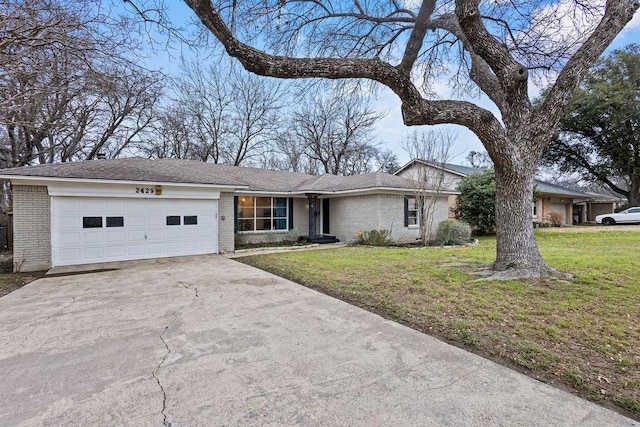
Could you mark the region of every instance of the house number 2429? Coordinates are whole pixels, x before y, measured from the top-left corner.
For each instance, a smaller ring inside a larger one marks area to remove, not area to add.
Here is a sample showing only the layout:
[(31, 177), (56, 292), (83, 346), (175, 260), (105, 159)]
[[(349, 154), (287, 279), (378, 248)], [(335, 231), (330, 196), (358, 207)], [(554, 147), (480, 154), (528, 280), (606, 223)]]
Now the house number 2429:
[(137, 194), (152, 194), (154, 193), (154, 189), (150, 187), (136, 187), (135, 192)]

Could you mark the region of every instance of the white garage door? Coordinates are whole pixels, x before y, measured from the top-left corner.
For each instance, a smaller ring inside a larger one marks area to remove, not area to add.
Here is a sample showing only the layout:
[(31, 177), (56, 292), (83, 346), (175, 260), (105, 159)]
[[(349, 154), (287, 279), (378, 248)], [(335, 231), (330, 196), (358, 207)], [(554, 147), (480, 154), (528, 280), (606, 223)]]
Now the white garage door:
[(132, 199), (77, 197), (52, 197), (52, 265), (57, 266), (201, 254), (218, 253), (217, 221), (217, 200), (165, 199)]

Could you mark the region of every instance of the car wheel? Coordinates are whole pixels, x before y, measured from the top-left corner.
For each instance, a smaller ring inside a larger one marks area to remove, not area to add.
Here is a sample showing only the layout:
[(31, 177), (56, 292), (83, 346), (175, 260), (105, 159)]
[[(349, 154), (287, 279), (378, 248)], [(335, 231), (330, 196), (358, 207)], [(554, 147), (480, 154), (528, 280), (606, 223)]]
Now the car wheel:
[(612, 218), (605, 218), (602, 220), (602, 224), (607, 226), (616, 224), (615, 223), (615, 220)]

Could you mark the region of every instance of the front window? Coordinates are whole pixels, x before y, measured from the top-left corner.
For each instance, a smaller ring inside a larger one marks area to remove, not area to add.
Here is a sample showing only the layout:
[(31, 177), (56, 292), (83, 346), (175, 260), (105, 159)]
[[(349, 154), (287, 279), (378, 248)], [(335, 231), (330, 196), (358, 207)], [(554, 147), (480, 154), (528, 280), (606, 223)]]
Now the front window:
[(413, 197), (407, 198), (408, 204), (408, 226), (419, 226), (419, 213), (417, 198)]
[(538, 203), (534, 202), (532, 204), (532, 215), (533, 217), (537, 217), (537, 204)]
[(288, 230), (288, 207), (287, 198), (273, 197), (263, 197), (241, 196), (238, 199), (238, 231), (257, 231), (284, 230)]

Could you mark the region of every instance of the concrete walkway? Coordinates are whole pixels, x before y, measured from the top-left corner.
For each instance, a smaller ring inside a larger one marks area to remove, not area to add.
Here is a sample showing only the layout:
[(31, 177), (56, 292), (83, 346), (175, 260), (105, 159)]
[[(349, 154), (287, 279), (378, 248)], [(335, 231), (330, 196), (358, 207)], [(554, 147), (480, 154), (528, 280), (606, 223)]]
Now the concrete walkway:
[(40, 279), (0, 299), (0, 425), (139, 425), (144, 426), (253, 425), (422, 426), (638, 426), (635, 421), (378, 316), (277, 277), (220, 256), (203, 256), (148, 262), (138, 262), (122, 270)]

